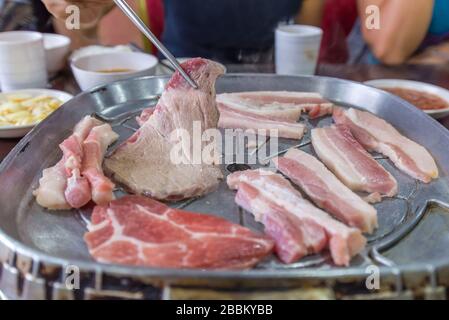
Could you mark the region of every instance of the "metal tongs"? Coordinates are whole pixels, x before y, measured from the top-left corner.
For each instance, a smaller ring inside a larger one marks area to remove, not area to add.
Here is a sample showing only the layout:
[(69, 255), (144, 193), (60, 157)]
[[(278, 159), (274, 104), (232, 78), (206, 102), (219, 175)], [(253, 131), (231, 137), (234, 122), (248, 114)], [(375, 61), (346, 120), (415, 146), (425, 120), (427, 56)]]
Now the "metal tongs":
[(183, 69), (180, 65), (176, 59), (170, 52), (157, 38), (149, 29), (145, 24), (129, 5), (127, 4), (125, 0), (114, 0), (115, 3), (123, 12), (134, 24), (138, 28), (155, 46), (167, 59), (172, 65), (195, 90), (198, 86), (189, 76)]

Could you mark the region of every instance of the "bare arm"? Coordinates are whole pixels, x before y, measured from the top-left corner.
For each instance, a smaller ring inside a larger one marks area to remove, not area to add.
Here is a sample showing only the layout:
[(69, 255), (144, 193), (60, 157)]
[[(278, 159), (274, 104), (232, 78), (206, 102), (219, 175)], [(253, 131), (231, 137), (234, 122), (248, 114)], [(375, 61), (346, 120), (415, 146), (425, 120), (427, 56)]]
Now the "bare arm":
[[(358, 0), (358, 4), (359, 16), (361, 20), (362, 32), (365, 40), (372, 50), (375, 56), (385, 64), (400, 64), (407, 60), (416, 50), (422, 42), (426, 35), (431, 21), (434, 1), (435, 0)], [(366, 27), (365, 20), (367, 16), (365, 10), (368, 5), (375, 5), (379, 7), (380, 11), (380, 30), (375, 29), (371, 30)]]
[(408, 60), (407, 63), (414, 64), (449, 64), (449, 41), (447, 41), (434, 46), (432, 46), (427, 48), (422, 52)]
[(297, 23), (307, 25), (319, 26), (321, 25), (323, 9), (325, 0), (304, 0), (300, 11), (295, 19)]

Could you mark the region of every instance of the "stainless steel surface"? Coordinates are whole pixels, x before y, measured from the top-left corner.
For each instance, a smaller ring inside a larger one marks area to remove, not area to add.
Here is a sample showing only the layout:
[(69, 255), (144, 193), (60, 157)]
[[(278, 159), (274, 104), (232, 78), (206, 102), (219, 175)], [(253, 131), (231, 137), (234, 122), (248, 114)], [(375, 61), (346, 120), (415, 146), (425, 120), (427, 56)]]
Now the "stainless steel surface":
[(138, 28), (156, 47), (168, 60), (173, 66), (193, 88), (197, 89), (198, 87), (196, 83), (190, 78), (180, 65), (174, 56), (170, 52), (158, 39), (150, 30), (140, 18), (134, 11), (126, 2), (125, 0), (114, 0), (115, 3), (134, 24)]
[[(357, 107), (374, 112), (391, 123), (407, 136), (427, 147), (437, 161), (442, 176), (428, 185), (417, 182), (399, 171), (387, 160), (379, 155), (374, 155), (398, 180), (401, 192), (395, 199), (387, 199), (377, 205), (380, 227), (369, 239), (367, 250), (353, 260), (349, 268), (333, 267), (326, 254), (309, 257), (296, 264), (283, 265), (272, 256), (252, 270), (242, 271), (215, 271), (163, 269), (100, 264), (92, 260), (82, 239), (90, 210), (60, 212), (44, 210), (37, 205), (31, 193), (37, 183), (43, 169), (54, 164), (61, 155), (58, 144), (69, 135), (74, 125), (86, 114), (95, 114), (112, 124), (115, 131), (120, 134), (120, 140), (112, 149), (133, 133), (136, 127), (135, 116), (144, 108), (155, 104), (168, 77), (149, 77), (116, 82), (81, 94), (58, 110), (23, 139), (0, 165), (0, 229), (0, 286), (8, 297), (63, 298), (126, 297), (147, 298), (235, 297), (246, 298), (256, 294), (263, 297), (279, 297), (287, 293), (292, 297), (325, 297), (344, 298), (361, 296), (366, 297), (418, 297), (445, 296), (445, 287), (449, 287), (449, 189), (447, 173), (449, 169), (449, 132), (434, 120), (405, 102), (389, 94), (357, 83), (322, 77), (298, 77), (252, 74), (246, 75), (227, 75), (217, 81), (217, 93), (253, 90), (280, 90), (317, 91), (338, 104)], [(262, 226), (254, 221), (252, 215), (239, 209), (233, 201), (234, 194), (223, 182), (218, 191), (201, 198), (173, 204), (178, 207), (218, 215), (256, 230), (262, 230)], [(81, 271), (81, 290), (69, 290), (64, 285), (67, 265), (76, 265)], [(371, 265), (379, 266), (381, 274), (380, 290), (369, 291), (364, 284)], [(328, 117), (314, 121), (303, 119), (309, 127), (328, 125), (332, 120)], [(313, 154), (308, 134), (297, 146)], [(279, 144), (282, 151), (298, 143), (298, 141), (281, 140)], [(224, 164), (223, 171), (228, 173)]]

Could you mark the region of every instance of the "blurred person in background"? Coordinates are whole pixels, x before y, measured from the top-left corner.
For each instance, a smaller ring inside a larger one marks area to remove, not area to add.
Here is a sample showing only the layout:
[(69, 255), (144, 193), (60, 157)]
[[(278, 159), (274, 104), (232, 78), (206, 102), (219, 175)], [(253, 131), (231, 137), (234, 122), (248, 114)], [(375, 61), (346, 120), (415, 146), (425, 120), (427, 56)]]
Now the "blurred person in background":
[[(277, 25), (283, 22), (288, 23), (293, 21), (309, 24), (320, 24), (323, 0), (201, 0), (140, 0), (128, 2), (138, 10), (142, 18), (175, 56), (182, 57), (200, 56), (214, 59), (226, 63), (267, 63), (273, 61), (274, 31)], [(139, 34), (128, 20), (125, 28), (119, 28), (127, 18), (115, 9), (111, 0), (43, 0), (49, 11), (58, 18), (57, 27), (58, 32), (71, 36), (72, 40), (78, 46), (89, 44), (99, 40), (103, 43), (101, 36), (109, 35), (107, 31), (102, 33), (102, 24), (107, 22), (111, 15), (115, 15), (115, 19), (109, 21), (110, 28), (109, 32), (120, 32), (123, 36), (120, 43), (125, 43), (127, 32), (129, 40)], [(67, 16), (65, 9), (70, 4), (78, 5), (81, 10), (81, 30), (77, 31), (64, 30), (64, 21)], [(146, 13), (142, 15), (142, 8), (146, 8)], [(122, 22), (118, 20), (119, 16)]]
[(42, 32), (53, 32), (53, 27), (51, 21), (51, 16), (46, 9), (43, 3), (38, 0), (0, 0), (0, 32), (4, 31), (25, 30), (30, 30)]
[[(367, 64), (381, 64), (393, 65), (405, 63), (447, 63), (449, 59), (449, 0), (328, 0), (326, 0), (324, 6), (321, 25), (323, 29), (323, 40), (320, 55), (320, 62), (332, 63)], [(365, 9), (371, 5), (376, 5), (380, 11), (380, 30), (369, 30), (365, 23), (367, 16)]]
[[(446, 47), (449, 39), (449, 0), (443, 0), (361, 0), (357, 0), (359, 18), (356, 23), (348, 39), (349, 54), (349, 63), (381, 63), (389, 65), (395, 65), (405, 63), (410, 60), (417, 62), (416, 56), (430, 46), (440, 45)], [(365, 20), (367, 16), (365, 9), (371, 5), (376, 5), (380, 10), (380, 30), (366, 28)]]

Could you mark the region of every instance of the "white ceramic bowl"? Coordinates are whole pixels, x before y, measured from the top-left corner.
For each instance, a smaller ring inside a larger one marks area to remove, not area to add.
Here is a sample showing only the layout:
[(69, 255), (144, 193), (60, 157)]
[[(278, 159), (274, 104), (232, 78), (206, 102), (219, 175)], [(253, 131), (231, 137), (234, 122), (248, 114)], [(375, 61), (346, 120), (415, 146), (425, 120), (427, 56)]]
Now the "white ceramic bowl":
[(118, 52), (131, 52), (133, 51), (130, 46), (126, 45), (107, 46), (97, 45), (92, 45), (88, 46), (82, 47), (81, 48), (74, 50), (68, 58), (70, 62), (82, 57), (97, 54), (102, 54)]
[(47, 71), (50, 73), (55, 73), (59, 71), (64, 67), (69, 51), (71, 42), (70, 38), (62, 35), (45, 33), (43, 35), (43, 39), (46, 58)]
[(43, 36), (41, 33), (32, 31), (10, 31), (8, 32), (0, 32), (0, 84), (3, 91), (7, 91), (30, 88), (47, 88), (47, 73), (45, 57), (45, 52), (43, 44)]
[[(158, 61), (155, 56), (138, 52), (117, 52), (113, 53), (97, 54), (85, 56), (75, 59), (71, 63), (71, 67), (76, 80), (82, 90), (86, 90), (95, 86), (110, 83), (118, 80), (149, 75), (154, 75)], [(110, 72), (112, 73), (99, 72), (102, 70), (110, 70), (113, 69), (128, 69), (133, 70), (128, 72)]]
[[(394, 79), (379, 79), (377, 80), (372, 80), (364, 82), (364, 84), (381, 89), (384, 88), (398, 88), (409, 89), (429, 93), (437, 96), (443, 99), (449, 106), (449, 90), (445, 89), (441, 87), (426, 83), (422, 82), (408, 80)], [(444, 109), (428, 110), (423, 110), (424, 112), (437, 119), (449, 116), (449, 107)]]
[[(41, 95), (47, 95), (56, 98), (60, 100), (64, 103), (73, 98), (73, 95), (62, 91), (47, 89), (24, 89), (22, 90), (18, 90), (0, 93), (0, 101), (2, 102), (7, 99), (4, 97), (7, 95), (24, 94), (29, 95), (33, 97)], [(33, 124), (16, 126), (15, 125), (5, 126), (0, 126), (0, 138), (17, 138), (25, 136), (37, 123)]]

